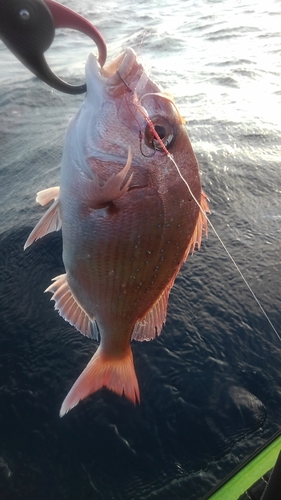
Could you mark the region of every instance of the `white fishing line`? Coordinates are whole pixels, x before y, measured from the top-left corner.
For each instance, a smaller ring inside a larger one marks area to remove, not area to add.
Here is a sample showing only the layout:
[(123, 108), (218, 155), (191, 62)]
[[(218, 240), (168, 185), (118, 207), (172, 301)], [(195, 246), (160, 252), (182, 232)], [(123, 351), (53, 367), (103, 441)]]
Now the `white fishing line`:
[(232, 256), (221, 238), (205, 212), (193, 194), (189, 185), (182, 175), (177, 164), (176, 163), (172, 155), (170, 153), (166, 156), (172, 161), (175, 166), (180, 177), (185, 184), (194, 201), (195, 201), (199, 208), (202, 213), (208, 222), (214, 233), (218, 239), (226, 253), (238, 272), (251, 294), (257, 304), (271, 327), (279, 340), (281, 342), (281, 337), (273, 324), (267, 314), (261, 303), (254, 292), (244, 276), (242, 272)]
[[(167, 97), (160, 93), (145, 94), (139, 101), (136, 92), (134, 95), (134, 103), (137, 109), (142, 115), (145, 119), (150, 127), (155, 137), (162, 146), (163, 150), (167, 156), (173, 163), (180, 177), (188, 189), (191, 196), (198, 206), (201, 212), (206, 219), (222, 246), (231, 261), (257, 304), (262, 312), (264, 316), (281, 343), (281, 337), (273, 324), (267, 314), (261, 303), (247, 281), (239, 267), (232, 256), (221, 238), (205, 212), (195, 197), (188, 183), (182, 175), (176, 162), (165, 146), (163, 142), (157, 133), (149, 117), (148, 113), (145, 108), (141, 105), (141, 101), (148, 95), (158, 95), (162, 97)], [(179, 115), (179, 113), (175, 104), (172, 100), (168, 98), (169, 101), (174, 105)]]

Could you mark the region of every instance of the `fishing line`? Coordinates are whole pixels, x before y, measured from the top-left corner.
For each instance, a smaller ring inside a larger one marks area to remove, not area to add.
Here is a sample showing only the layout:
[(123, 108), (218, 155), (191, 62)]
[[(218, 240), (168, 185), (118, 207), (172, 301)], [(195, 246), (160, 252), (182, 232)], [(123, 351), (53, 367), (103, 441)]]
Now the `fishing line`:
[(125, 86), (128, 92), (131, 93), (132, 91), (132, 90), (123, 78), (120, 73), (118, 69), (117, 68), (116, 72), (119, 77)]
[[(173, 156), (167, 149), (162, 140), (157, 133), (153, 124), (146, 110), (140, 103), (145, 96), (142, 96), (139, 102), (136, 92), (134, 92), (134, 103), (138, 110), (142, 115), (145, 119), (154, 136), (161, 146), (164, 152), (174, 165), (181, 179), (187, 187), (190, 194), (197, 205), (205, 218), (231, 261), (257, 304), (274, 332), (281, 343), (281, 337), (275, 327), (271, 321), (264, 308), (251, 287), (247, 281), (239, 267), (232, 256), (212, 223), (196, 198), (193, 193), (188, 183), (184, 178), (181, 173), (179, 168)], [(169, 100), (175, 107), (177, 109), (173, 101)]]
[(145, 154), (143, 150), (142, 143), (143, 145), (143, 136), (141, 130), (139, 130), (139, 135), (140, 147), (140, 151), (142, 155), (146, 158), (151, 158), (155, 155), (156, 151), (156, 149), (154, 143), (153, 144), (154, 149), (152, 153), (150, 154)]
[(194, 201), (195, 201), (199, 208), (201, 212), (204, 216), (226, 253), (238, 272), (251, 294), (257, 304), (273, 330), (279, 340), (281, 341), (281, 337), (274, 326), (267, 314), (261, 303), (254, 292), (244, 276), (242, 272), (232, 256), (212, 223), (196, 198), (193, 194), (189, 185), (182, 175), (177, 164), (172, 155), (168, 152), (168, 157), (172, 162), (176, 168), (179, 175), (182, 180), (185, 184)]
[[(137, 118), (133, 113), (131, 109), (127, 99), (126, 96), (124, 96), (127, 108), (131, 115), (138, 125), (139, 131), (139, 139), (140, 151), (143, 156), (147, 158), (151, 158), (155, 155), (156, 151), (154, 144), (153, 145), (154, 149), (152, 153), (150, 154), (145, 154), (143, 150), (142, 143), (143, 145), (143, 135), (141, 131), (141, 127), (139, 122)], [(136, 87), (134, 91), (133, 104), (137, 107), (138, 111), (143, 115), (148, 122), (149, 124), (150, 120), (145, 109), (142, 110), (138, 102)], [(121, 73), (117, 70), (116, 72), (121, 80), (124, 84), (128, 92), (131, 93), (133, 92), (132, 90), (120, 74)], [(157, 134), (151, 122), (152, 132), (154, 135)], [(166, 150), (166, 154), (168, 154), (168, 151)], [(166, 147), (163, 144), (164, 148)]]

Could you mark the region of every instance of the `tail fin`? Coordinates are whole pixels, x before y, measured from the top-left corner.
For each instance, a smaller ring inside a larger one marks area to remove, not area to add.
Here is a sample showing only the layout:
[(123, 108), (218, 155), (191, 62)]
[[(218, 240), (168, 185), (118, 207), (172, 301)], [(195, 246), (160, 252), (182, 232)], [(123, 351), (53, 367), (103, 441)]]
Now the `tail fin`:
[(115, 358), (106, 356), (102, 351), (100, 345), (96, 352), (84, 370), (78, 378), (67, 395), (61, 407), (60, 414), (61, 417), (74, 407), (83, 399), (103, 387), (106, 387), (120, 395), (124, 394), (128, 399), (135, 403), (140, 401), (139, 389), (134, 367), (132, 352), (130, 347), (126, 354), (123, 358)]

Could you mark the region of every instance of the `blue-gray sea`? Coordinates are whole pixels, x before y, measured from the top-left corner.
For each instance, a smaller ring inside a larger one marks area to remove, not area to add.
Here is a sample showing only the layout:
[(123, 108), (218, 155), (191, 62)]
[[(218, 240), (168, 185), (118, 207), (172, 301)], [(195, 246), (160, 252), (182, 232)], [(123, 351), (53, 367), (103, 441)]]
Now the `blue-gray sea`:
[[(49, 235), (24, 252), (23, 246), (27, 236), (44, 210), (35, 204), (36, 191), (58, 184), (65, 128), (80, 106), (84, 97), (59, 94), (31, 75), (1, 42), (0, 49), (0, 466), (0, 500), (198, 500), (277, 431), (281, 423), (281, 344), (211, 229), (201, 248), (184, 265), (171, 292), (166, 324), (160, 337), (151, 342), (133, 343), (134, 358), (141, 392), (141, 404), (135, 407), (128, 401), (104, 389), (84, 401), (63, 418), (59, 419), (59, 408), (67, 392), (97, 347), (96, 342), (83, 337), (54, 311), (50, 296), (43, 293), (53, 277), (63, 272), (60, 232)], [(173, 94), (186, 124), (200, 167), (203, 188), (210, 200), (212, 222), (277, 330), (281, 335), (281, 175), (281, 0), (161, 0), (118, 1), (64, 0), (65, 4), (78, 11), (96, 25), (107, 41), (109, 59), (128, 46), (133, 47), (150, 72), (150, 76)], [(91, 40), (70, 30), (58, 32), (54, 45), (47, 57), (54, 70), (74, 83), (84, 81), (84, 67), (87, 54), (95, 49)]]

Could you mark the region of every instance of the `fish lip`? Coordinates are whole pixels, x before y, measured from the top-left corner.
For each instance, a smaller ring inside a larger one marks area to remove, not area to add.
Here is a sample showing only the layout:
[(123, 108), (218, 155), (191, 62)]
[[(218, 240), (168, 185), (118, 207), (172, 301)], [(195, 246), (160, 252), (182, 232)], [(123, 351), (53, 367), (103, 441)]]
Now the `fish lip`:
[(128, 47), (125, 51), (103, 68), (101, 70), (101, 75), (108, 77), (107, 84), (107, 92), (111, 95), (115, 96), (130, 90), (127, 81), (130, 74), (135, 71), (136, 55), (135, 51), (132, 48)]
[(91, 53), (88, 57), (86, 68), (86, 74), (87, 88), (93, 85), (93, 80), (96, 80), (100, 84), (104, 85), (107, 93), (112, 96), (118, 96), (131, 90), (127, 82), (129, 75), (131, 80), (137, 70), (141, 65), (137, 64), (136, 59), (137, 57), (135, 51), (129, 47), (102, 68), (99, 65), (95, 57)]
[(98, 79), (101, 83), (106, 81), (106, 79), (102, 76), (100, 71), (101, 69), (97, 60), (95, 56), (91, 53), (88, 56), (86, 64), (86, 68), (85, 73), (86, 73), (87, 91), (89, 86), (91, 86), (91, 84), (93, 80), (93, 76)]

